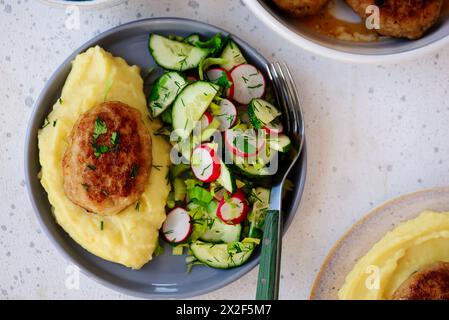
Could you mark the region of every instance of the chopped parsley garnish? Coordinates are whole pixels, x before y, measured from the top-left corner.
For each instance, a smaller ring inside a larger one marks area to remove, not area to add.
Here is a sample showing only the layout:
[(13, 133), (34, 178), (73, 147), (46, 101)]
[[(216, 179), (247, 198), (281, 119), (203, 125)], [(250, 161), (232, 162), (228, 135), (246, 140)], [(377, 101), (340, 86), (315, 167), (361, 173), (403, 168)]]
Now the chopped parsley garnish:
[(229, 123), (231, 127), (234, 121), (235, 117), (234, 115), (228, 115), (227, 114), (226, 119)]
[(156, 256), (160, 256), (159, 255), (163, 254), (164, 250), (164, 248), (159, 244), (159, 240), (156, 247), (156, 248), (154, 252), (155, 257)]
[(92, 146), (94, 149), (94, 154), (97, 158), (101, 156), (102, 154), (106, 153), (111, 149), (108, 146), (104, 145), (98, 145), (94, 143), (93, 142)]
[(53, 127), (55, 127), (57, 122), (57, 120), (54, 120), (53, 123)]
[(152, 167), (158, 171), (160, 171), (160, 170), (162, 166), (163, 165), (152, 165)]
[(94, 165), (86, 164), (86, 167), (91, 170), (93, 171), (96, 170), (96, 166)]
[(204, 175), (207, 169), (209, 169), (212, 164), (210, 164), (203, 169), (201, 174)]
[(114, 148), (117, 144), (118, 146), (119, 140), (119, 133), (114, 131), (113, 133), (112, 131), (111, 138), (111, 144)]
[(60, 104), (62, 105), (63, 103), (63, 99), (61, 98), (60, 97), (58, 101), (59, 103)]
[(82, 185), (86, 192), (89, 190), (89, 185), (84, 183)]
[(137, 176), (138, 172), (138, 167), (137, 165), (133, 165), (131, 169), (130, 177), (133, 178), (135, 178)]
[(254, 89), (259, 88), (263, 86), (263, 84), (259, 84), (252, 86), (248, 86), (249, 89)]
[(44, 123), (41, 128), (43, 129), (43, 128), (47, 127), (50, 123), (48, 119), (49, 118), (45, 118)]
[(165, 177), (166, 183), (168, 186), (170, 183), (170, 173), (168, 170), (167, 173)]
[(104, 221), (101, 221), (100, 224), (100, 230), (104, 230)]
[(181, 86), (179, 82), (177, 81), (174, 82), (177, 87), (178, 87), (178, 92), (181, 88)]
[(95, 140), (102, 134), (108, 133), (107, 132), (107, 127), (105, 122), (99, 117), (97, 117), (94, 128), (93, 139)]
[(135, 206), (135, 210), (139, 211), (140, 207), (140, 201), (137, 201)]
[(188, 55), (184, 53), (181, 50), (181, 52), (177, 54), (180, 58), (181, 56), (181, 60), (178, 62), (181, 68), (182, 69), (185, 64), (186, 66), (187, 62)]
[(209, 218), (207, 219), (206, 220), (206, 224), (208, 229), (212, 229), (213, 226), (215, 222), (215, 219)]
[[(94, 156), (99, 157), (103, 154), (111, 150), (109, 147), (105, 145), (96, 144), (95, 142), (100, 135), (105, 134), (106, 134), (108, 130), (105, 122), (99, 117), (98, 116), (96, 120), (95, 119), (94, 130), (92, 137), (93, 139), (92, 146), (94, 150)], [(112, 137), (111, 135), (111, 139), (112, 141)]]
[(232, 84), (229, 80), (228, 77), (224, 71), (223, 71), (221, 76), (215, 81), (220, 87), (229, 88), (233, 85)]

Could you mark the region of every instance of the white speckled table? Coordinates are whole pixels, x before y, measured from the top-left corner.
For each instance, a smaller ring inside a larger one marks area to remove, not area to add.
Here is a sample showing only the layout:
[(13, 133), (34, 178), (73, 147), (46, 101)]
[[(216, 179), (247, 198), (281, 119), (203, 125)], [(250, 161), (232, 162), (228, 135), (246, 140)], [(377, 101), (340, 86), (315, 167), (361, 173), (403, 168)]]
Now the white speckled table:
[[(343, 64), (312, 55), (284, 41), (262, 24), (238, 1), (200, 0), (159, 1), (131, 0), (110, 9), (82, 10), (80, 30), (70, 30), (65, 27), (66, 13), (63, 8), (53, 8), (33, 0), (0, 0), (0, 252), (0, 299), (17, 298), (58, 299), (62, 298), (115, 299), (129, 298), (102, 286), (82, 275), (79, 290), (68, 290), (65, 285), (67, 263), (41, 230), (26, 194), (23, 169), (24, 138), (27, 124), (34, 102), (53, 71), (72, 51), (96, 34), (117, 25), (140, 18), (159, 16), (175, 16), (192, 18), (212, 23), (240, 36), (269, 58), (286, 60), (292, 66), (302, 95), (307, 128), (308, 150), (308, 173), (307, 184), (299, 212), (284, 240), (281, 291), (281, 299), (306, 299), (312, 283), (321, 263), (334, 242), (358, 219), (371, 209), (392, 197), (420, 189), (449, 184), (449, 94), (449, 48), (415, 60), (388, 66)], [(257, 269), (227, 287), (201, 297), (205, 299), (228, 297), (250, 299), (254, 298)]]

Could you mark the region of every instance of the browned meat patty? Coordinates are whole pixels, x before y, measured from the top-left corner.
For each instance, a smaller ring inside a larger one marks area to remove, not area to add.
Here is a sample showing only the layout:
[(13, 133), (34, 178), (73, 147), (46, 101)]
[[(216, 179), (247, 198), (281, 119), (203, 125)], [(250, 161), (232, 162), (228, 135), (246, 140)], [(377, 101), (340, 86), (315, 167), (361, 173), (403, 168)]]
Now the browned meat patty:
[(409, 277), (396, 291), (393, 296), (393, 299), (400, 300), (449, 300), (449, 263), (441, 262), (437, 262), (423, 268)]
[(114, 215), (138, 200), (139, 196), (143, 193), (150, 174), (152, 161), (151, 136), (143, 122), (139, 111), (120, 102), (105, 102), (82, 114), (74, 126), (69, 138), (69, 145), (64, 155), (63, 164), (64, 192), (71, 201), (91, 212), (102, 215)]
[(318, 13), (330, 0), (273, 0), (274, 3), (281, 9), (289, 15), (295, 17), (301, 17)]
[(440, 15), (443, 0), (345, 0), (361, 18), (366, 18), (366, 8), (371, 5), (377, 5), (380, 10), (380, 28), (377, 32), (382, 35), (402, 38), (415, 39), (420, 38), (438, 19)]

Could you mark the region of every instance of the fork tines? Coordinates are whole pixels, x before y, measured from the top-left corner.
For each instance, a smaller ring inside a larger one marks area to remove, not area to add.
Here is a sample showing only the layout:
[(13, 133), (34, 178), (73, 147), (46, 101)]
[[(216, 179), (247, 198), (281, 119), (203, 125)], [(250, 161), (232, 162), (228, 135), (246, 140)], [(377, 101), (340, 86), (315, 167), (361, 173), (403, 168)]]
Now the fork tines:
[(295, 83), (288, 67), (285, 63), (276, 62), (267, 64), (267, 71), (274, 88), (276, 99), (281, 106), (285, 117), (285, 123), (288, 135), (293, 135), (295, 139), (300, 139), (298, 142), (302, 143), (304, 133), (303, 120), (300, 105), (300, 100), (297, 92)]

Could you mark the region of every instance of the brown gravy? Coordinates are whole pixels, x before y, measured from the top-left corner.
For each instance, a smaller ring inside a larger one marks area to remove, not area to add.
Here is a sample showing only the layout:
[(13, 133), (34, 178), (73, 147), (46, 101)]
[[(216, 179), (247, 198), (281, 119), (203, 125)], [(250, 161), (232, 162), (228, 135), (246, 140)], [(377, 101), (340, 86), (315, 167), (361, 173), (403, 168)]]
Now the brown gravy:
[[(375, 41), (379, 40), (379, 36), (375, 30), (370, 30), (365, 27), (364, 21), (357, 23), (348, 22), (337, 18), (331, 13), (331, 9), (335, 4), (336, 0), (332, 0), (326, 8), (325, 8), (319, 13), (315, 15), (309, 16), (299, 19), (291, 19), (290, 22), (294, 25), (299, 28), (312, 30), (328, 36), (344, 40), (357, 41)], [(445, 17), (449, 16), (449, 0), (445, 0), (442, 7), (441, 16)]]

